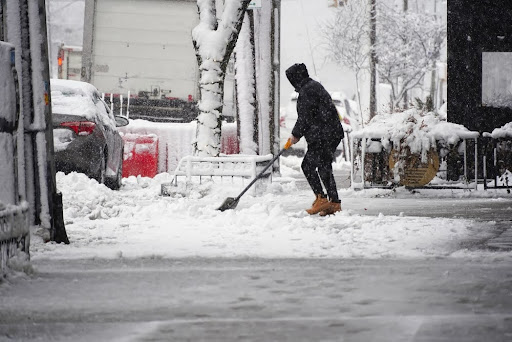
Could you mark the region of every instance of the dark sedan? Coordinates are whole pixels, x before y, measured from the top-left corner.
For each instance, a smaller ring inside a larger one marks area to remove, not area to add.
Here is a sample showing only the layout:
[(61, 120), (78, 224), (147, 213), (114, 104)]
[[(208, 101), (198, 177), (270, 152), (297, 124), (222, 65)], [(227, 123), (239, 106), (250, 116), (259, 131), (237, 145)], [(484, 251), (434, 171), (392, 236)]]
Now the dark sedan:
[(52, 111), (56, 170), (68, 173), (74, 171), (83, 173), (115, 190), (120, 188), (122, 179), (123, 151), (124, 144), (117, 128), (128, 124), (128, 120), (120, 116), (114, 116), (101, 97), (97, 89), (89, 83), (68, 80), (52, 79), (51, 83)]

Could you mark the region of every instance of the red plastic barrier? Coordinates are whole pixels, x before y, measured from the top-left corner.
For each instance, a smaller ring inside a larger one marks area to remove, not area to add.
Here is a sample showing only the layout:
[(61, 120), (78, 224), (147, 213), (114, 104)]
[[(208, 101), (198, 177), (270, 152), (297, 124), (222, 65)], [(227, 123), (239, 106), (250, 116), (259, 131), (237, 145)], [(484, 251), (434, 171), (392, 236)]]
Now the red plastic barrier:
[(228, 127), (223, 127), (221, 138), (221, 153), (226, 154), (239, 154), (239, 140), (237, 135), (236, 126), (234, 125), (229, 126), (225, 125)]
[(123, 139), (125, 144), (124, 150), (123, 173), (123, 177), (135, 176), (154, 177), (158, 172), (158, 138), (155, 134), (146, 135), (142, 135), (131, 133), (123, 135)]

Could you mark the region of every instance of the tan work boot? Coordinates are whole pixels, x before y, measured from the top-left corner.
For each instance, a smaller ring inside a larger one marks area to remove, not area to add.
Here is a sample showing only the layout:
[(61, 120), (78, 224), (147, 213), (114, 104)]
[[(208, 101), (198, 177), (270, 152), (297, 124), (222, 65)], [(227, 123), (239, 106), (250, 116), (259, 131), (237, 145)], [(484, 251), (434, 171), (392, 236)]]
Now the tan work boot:
[(321, 209), (322, 209), (319, 213), (320, 217), (321, 216), (331, 215), (341, 211), (341, 204), (336, 202), (328, 202), (324, 205), (323, 205)]
[(312, 207), (306, 210), (307, 213), (311, 215), (317, 214), (318, 213), (323, 210), (323, 206), (328, 203), (328, 199), (320, 194), (315, 195), (317, 196), (315, 200), (312, 205)]

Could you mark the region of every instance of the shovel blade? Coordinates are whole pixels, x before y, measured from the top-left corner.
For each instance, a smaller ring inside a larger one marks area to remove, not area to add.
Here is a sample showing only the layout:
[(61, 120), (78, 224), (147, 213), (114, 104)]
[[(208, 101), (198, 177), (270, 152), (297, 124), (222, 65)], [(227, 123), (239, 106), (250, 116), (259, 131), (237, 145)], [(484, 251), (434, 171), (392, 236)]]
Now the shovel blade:
[(231, 209), (233, 209), (237, 206), (238, 202), (238, 200), (232, 197), (228, 197), (217, 210), (223, 211)]

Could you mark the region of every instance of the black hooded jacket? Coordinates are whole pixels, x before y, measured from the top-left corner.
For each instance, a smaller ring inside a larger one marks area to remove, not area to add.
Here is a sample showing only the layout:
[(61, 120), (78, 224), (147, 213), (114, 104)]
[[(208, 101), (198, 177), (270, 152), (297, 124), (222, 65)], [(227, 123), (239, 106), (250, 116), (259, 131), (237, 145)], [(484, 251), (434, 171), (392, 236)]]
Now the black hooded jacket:
[(295, 64), (286, 70), (286, 76), (299, 95), (297, 101), (297, 111), (298, 117), (292, 132), (295, 137), (300, 138), (304, 136), (306, 140), (309, 144), (321, 141), (331, 142), (342, 139), (344, 134), (338, 113), (333, 103), (330, 95), (320, 83), (310, 78), (305, 64)]

